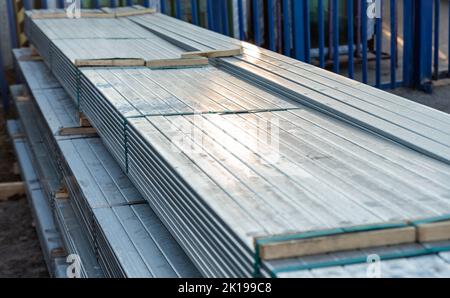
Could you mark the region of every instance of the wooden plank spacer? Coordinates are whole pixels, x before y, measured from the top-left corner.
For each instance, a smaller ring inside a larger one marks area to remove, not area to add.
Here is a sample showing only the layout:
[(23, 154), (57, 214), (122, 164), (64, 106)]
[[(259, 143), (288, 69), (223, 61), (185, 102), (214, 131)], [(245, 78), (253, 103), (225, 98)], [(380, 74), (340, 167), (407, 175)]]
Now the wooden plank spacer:
[(97, 133), (95, 128), (93, 127), (83, 127), (79, 126), (81, 127), (68, 127), (60, 128), (58, 134), (61, 136), (73, 136), (82, 135), (97, 136)]
[(177, 68), (198, 67), (202, 67), (208, 65), (208, 59), (204, 57), (202, 57), (196, 56), (198, 57), (186, 58), (166, 59), (154, 60), (146, 61), (146, 66), (153, 69), (164, 69)]
[(243, 54), (243, 50), (242, 47), (238, 47), (240, 48), (222, 50), (202, 51), (186, 52), (181, 54), (181, 58), (191, 58), (201, 56), (199, 57), (214, 58), (228, 57), (237, 56)]
[(144, 59), (138, 58), (112, 58), (110, 59), (76, 59), (75, 62), (75, 66), (80, 67), (142, 67), (146, 64)]

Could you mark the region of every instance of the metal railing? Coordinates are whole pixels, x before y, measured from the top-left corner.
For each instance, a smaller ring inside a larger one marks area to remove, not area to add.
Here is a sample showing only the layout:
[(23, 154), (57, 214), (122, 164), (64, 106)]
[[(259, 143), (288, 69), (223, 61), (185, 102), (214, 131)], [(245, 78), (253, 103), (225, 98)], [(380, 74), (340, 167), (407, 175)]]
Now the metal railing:
[[(161, 12), (182, 19), (218, 32), (251, 42), (305, 62), (319, 66), (382, 89), (393, 89), (400, 86), (408, 86), (420, 88), (426, 91), (431, 91), (431, 80), (448, 76), (450, 66), (445, 70), (439, 69), (440, 64), (448, 62), (448, 51), (444, 55), (440, 50), (439, 39), (441, 30), (449, 31), (447, 27), (443, 28), (440, 19), (442, 0), (233, 0), (161, 0)], [(200, 14), (206, 14), (205, 21), (201, 21)], [(237, 21), (230, 26), (232, 19)]]

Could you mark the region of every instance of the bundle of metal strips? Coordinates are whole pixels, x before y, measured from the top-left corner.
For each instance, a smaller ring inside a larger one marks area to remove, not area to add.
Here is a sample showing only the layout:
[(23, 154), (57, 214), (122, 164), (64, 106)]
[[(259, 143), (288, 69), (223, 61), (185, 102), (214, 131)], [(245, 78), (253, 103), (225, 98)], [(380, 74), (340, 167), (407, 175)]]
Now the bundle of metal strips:
[[(25, 167), (31, 167), (36, 174), (35, 180), (40, 186), (40, 200), (31, 206), (37, 222), (44, 222), (51, 227), (42, 227), (38, 226), (38, 233), (42, 243), (42, 239), (50, 239), (43, 236), (41, 236), (39, 230), (46, 231), (42, 234), (49, 233), (53, 233), (51, 240), (47, 240), (53, 245), (50, 255), (46, 256), (46, 246), (42, 245), (43, 250), (48, 269), (51, 276), (62, 277), (67, 277), (67, 268), (69, 264), (66, 261), (67, 255), (76, 254), (82, 261), (79, 272), (81, 277), (102, 277), (103, 275), (96, 261), (94, 251), (86, 246), (87, 240), (86, 234), (82, 229), (70, 205), (59, 202), (53, 199), (54, 194), (58, 191), (60, 185), (58, 175), (58, 171), (50, 160), (53, 156), (49, 155), (39, 129), (34, 121), (35, 109), (29, 100), (25, 101), (19, 99), (23, 91), (23, 85), (14, 85), (11, 89), (16, 109), (20, 117), (21, 134), (27, 138), (22, 141), (28, 149), (29, 159), (22, 159), (21, 149), (16, 146), (16, 152), (22, 166), (22, 173), (26, 173), (23, 169)], [(33, 200), (33, 192), (29, 197)]]
[[(28, 202), (31, 207), (37, 233), (47, 268), (51, 277), (65, 277), (67, 268), (66, 260), (60, 253), (63, 246), (62, 238), (59, 232), (53, 216), (51, 207), (34, 168), (34, 163), (31, 150), (26, 139), (24, 137), (19, 121), (15, 120), (8, 120), (7, 125), (8, 133), (12, 141), (19, 165), (22, 178), (26, 186)], [(15, 94), (17, 90), (16, 86), (11, 86), (11, 93)]]
[[(54, 214), (65, 243), (68, 253), (79, 255), (83, 266), (82, 276), (93, 277), (103, 276), (116, 277), (194, 277), (199, 276), (198, 272), (160, 221), (105, 148), (98, 137), (79, 135), (63, 136), (59, 133), (61, 128), (78, 126), (77, 110), (75, 105), (61, 87), (44, 88), (28, 85), (31, 95), (27, 96), (28, 100), (21, 100), (22, 94), (16, 94), (16, 105), (27, 136), (37, 146), (47, 146), (46, 154), (39, 155), (40, 167), (44, 168), (52, 164), (49, 159), (56, 160), (57, 166), (52, 176), (45, 173), (39, 176), (41, 181), (54, 181), (48, 195), (55, 210)], [(44, 62), (34, 61), (25, 61), (21, 58), (30, 54), (27, 49), (13, 51), (24, 81), (33, 83), (36, 78), (45, 81), (41, 76), (49, 76), (47, 72), (39, 72)], [(62, 189), (67, 191), (67, 197), (60, 193)], [(51, 74), (47, 80), (53, 80)], [(59, 178), (49, 179), (50, 176)]]
[(330, 115), (374, 132), (434, 158), (450, 164), (450, 121), (448, 116), (444, 113), (413, 102), (302, 62), (208, 30), (187, 23), (161, 14), (150, 15), (130, 17), (130, 19), (147, 28), (152, 32), (168, 40), (179, 40), (178, 45), (188, 49), (209, 50), (227, 47), (240, 46), (244, 47), (244, 54), (238, 57), (215, 59), (216, 65), (258, 84), (277, 91), (303, 104), (314, 108)]
[[(431, 233), (428, 225), (449, 220), (450, 208), (449, 192), (450, 165), (446, 161), (448, 133), (431, 127), (431, 120), (449, 124), (449, 116), (401, 101), (410, 110), (426, 110), (427, 118), (412, 122), (411, 116), (369, 105), (355, 92), (348, 94), (339, 90), (331, 94), (329, 81), (323, 83), (305, 82), (278, 72), (278, 67), (263, 69), (258, 63), (268, 57), (263, 50), (253, 47), (254, 55), (212, 59), (213, 67), (154, 70), (143, 67), (123, 68), (80, 68), (72, 79), (64, 79), (56, 68), (69, 69), (77, 55), (107, 60), (111, 55), (93, 48), (86, 49), (94, 54), (80, 54), (86, 51), (55, 45), (63, 38), (78, 44), (79, 37), (91, 34), (88, 30), (72, 34), (69, 28), (88, 23), (99, 31), (94, 36), (106, 36), (110, 30), (102, 31), (103, 19), (84, 20), (51, 20), (65, 35), (55, 38), (46, 33), (35, 44), (40, 53), (39, 43), (43, 40), (51, 40), (42, 49), (50, 49), (50, 58), (56, 57), (59, 62), (47, 61), (57, 78), (92, 124), (112, 155), (204, 276), (240, 277), (254, 274), (273, 275), (274, 269), (270, 267), (270, 260), (379, 246), (447, 239), (448, 233)], [(210, 46), (219, 37), (208, 32), (198, 32), (189, 25), (155, 14), (129, 18), (149, 29), (147, 37), (156, 43), (182, 51), (234, 48), (237, 44), (230, 42)], [(123, 19), (107, 19), (127, 31), (142, 34), (142, 27)], [(350, 83), (334, 79), (334, 89), (353, 88)], [(42, 20), (31, 20), (39, 33), (47, 31)], [(161, 47), (153, 46), (156, 58), (164, 58), (165, 52)], [(133, 37), (128, 39), (127, 46), (132, 47), (138, 41)], [(68, 81), (77, 83), (75, 93)]]

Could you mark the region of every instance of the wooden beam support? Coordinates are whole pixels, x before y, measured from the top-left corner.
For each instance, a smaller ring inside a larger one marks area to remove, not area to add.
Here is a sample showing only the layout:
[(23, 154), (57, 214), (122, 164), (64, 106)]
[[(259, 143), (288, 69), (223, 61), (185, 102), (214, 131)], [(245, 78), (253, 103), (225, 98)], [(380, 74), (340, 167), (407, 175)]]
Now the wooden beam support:
[(450, 221), (443, 221), (441, 222), (429, 223), (425, 224), (421, 224), (417, 226), (417, 236), (418, 242), (428, 242), (439, 241), (450, 240)]
[(21, 181), (17, 182), (14, 182), (0, 183), (0, 201), (5, 201), (15, 195), (24, 195), (26, 192), (25, 183)]
[[(32, 12), (31, 17), (33, 19), (59, 19), (68, 18), (67, 13), (63, 10), (55, 10), (53, 11), (38, 11)], [(84, 18), (114, 18), (115, 16), (114, 14), (110, 14), (102, 11), (88, 10), (81, 9), (81, 17)]]
[(79, 123), (80, 127), (92, 127), (92, 126), (89, 120), (84, 114), (85, 113), (79, 112)]
[(54, 194), (54, 199), (59, 200), (64, 200), (69, 198), (69, 193), (67, 188), (65, 184), (63, 183), (60, 187)]
[(156, 12), (157, 11), (153, 8), (147, 8), (143, 6), (137, 5), (132, 5), (134, 6), (120, 7), (114, 8), (104, 7), (100, 9), (107, 14), (112, 16), (115, 17), (127, 17), (141, 15), (148, 14), (152, 14)]
[(270, 260), (286, 258), (297, 257), (342, 251), (352, 250), (390, 245), (395, 245), (416, 242), (416, 229), (413, 227), (406, 227), (402, 228), (397, 228), (363, 232), (338, 234), (336, 235), (310, 238), (265, 244), (260, 246), (260, 257), (264, 260)]
[(67, 127), (63, 128), (60, 128), (59, 131), (59, 135), (62, 136), (67, 136), (86, 135), (90, 135), (95, 136), (98, 134), (97, 133), (94, 127)]
[(208, 59), (203, 57), (191, 57), (193, 58), (188, 58), (168, 59), (154, 60), (148, 61), (146, 62), (146, 66), (153, 69), (177, 68), (192, 67), (202, 67), (208, 65)]
[(69, 194), (68, 194), (67, 190), (63, 190), (59, 191), (54, 194), (54, 198), (57, 200), (65, 200), (69, 198)]
[(145, 60), (140, 58), (114, 58), (110, 59), (76, 59), (74, 64), (78, 67), (134, 67), (145, 66)]
[(52, 258), (64, 257), (68, 255), (67, 254), (66, 250), (62, 247), (57, 247), (59, 248), (55, 248), (51, 250), (51, 254), (50, 252)]
[(242, 47), (239, 48), (222, 50), (202, 51), (186, 52), (181, 54), (181, 58), (191, 58), (201, 56), (199, 57), (214, 58), (229, 57), (241, 55), (243, 51)]

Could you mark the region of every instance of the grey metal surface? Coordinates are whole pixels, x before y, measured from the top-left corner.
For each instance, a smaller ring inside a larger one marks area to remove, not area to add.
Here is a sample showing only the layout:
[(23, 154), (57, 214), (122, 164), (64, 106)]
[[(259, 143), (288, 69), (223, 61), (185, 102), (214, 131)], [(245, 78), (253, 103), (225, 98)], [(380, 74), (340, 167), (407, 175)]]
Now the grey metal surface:
[[(70, 69), (70, 59), (65, 59), (67, 53), (61, 52), (57, 68), (44, 56), (59, 80), (76, 82), (66, 89), (93, 124), (108, 149), (202, 273), (206, 276), (252, 276), (255, 238), (329, 229), (426, 218), (450, 213), (449, 188), (450, 165), (445, 163), (449, 142), (447, 131), (433, 128), (436, 123), (448, 123), (448, 119), (441, 114), (426, 110), (424, 118), (412, 120), (423, 108), (400, 101), (410, 113), (398, 113), (396, 107), (382, 108), (384, 102), (368, 103), (363, 100), (365, 95), (349, 89), (351, 84), (346, 81), (342, 86), (346, 91), (330, 91), (341, 88), (339, 77), (334, 79), (332, 89), (326, 79), (320, 87), (312, 80), (305, 83), (293, 75), (288, 77), (277, 69), (265, 69), (256, 62), (262, 55), (242, 61), (240, 57), (213, 60), (213, 65), (202, 69), (152, 70), (143, 68), (125, 69), (82, 69), (79, 81), (68, 72), (65, 80), (57, 69)], [(234, 42), (215, 42), (216, 35), (200, 32), (188, 25), (156, 14), (132, 19), (146, 20), (142, 24), (163, 38), (186, 50), (234, 47)], [(266, 142), (268, 137), (279, 143), (275, 148)], [(255, 55), (264, 51), (254, 47)], [(366, 93), (378, 94), (370, 89), (364, 89)], [(267, 268), (263, 267), (263, 274), (268, 274)]]
[[(82, 257), (83, 276), (98, 277), (100, 273), (112, 277), (195, 277), (200, 275), (182, 250), (108, 152), (99, 138), (78, 136), (62, 137), (57, 134), (60, 127), (77, 126), (76, 107), (62, 88), (36, 88), (29, 86), (33, 98), (24, 103), (16, 101), (22, 121), (29, 126), (30, 122), (23, 119), (32, 119), (40, 124), (33, 130), (29, 127), (27, 131), (36, 139), (40, 138), (40, 143), (49, 143), (47, 154), (57, 161), (59, 175), (69, 190), (70, 200), (54, 200), (55, 217), (62, 231), (68, 252), (78, 254)], [(44, 71), (40, 72), (40, 67), (35, 65), (44, 62), (22, 61), (19, 65), (24, 78), (31, 78), (30, 70), (35, 77), (50, 75)], [(43, 158), (41, 163), (45, 164), (49, 161)], [(125, 257), (130, 254), (139, 259)], [(21, 107), (30, 105), (34, 106), (27, 109)], [(16, 55), (20, 58), (20, 53), (15, 51)]]
[[(447, 278), (450, 274), (450, 261), (448, 257), (448, 252), (437, 252), (434, 254), (410, 257), (400, 257), (395, 259), (383, 260), (376, 259), (379, 255), (398, 254), (404, 254), (428, 248), (448, 247), (450, 243), (448, 241), (423, 244), (411, 244), (376, 248), (323, 255), (277, 261), (272, 261), (269, 266), (274, 269), (279, 271), (276, 277), (285, 278), (366, 278), (371, 277), (394, 278)], [(308, 265), (314, 267), (314, 264), (325, 262), (343, 261), (341, 260), (349, 260), (349, 264), (342, 266), (328, 266), (323, 268), (319, 268), (303, 270), (295, 270), (296, 266)], [(351, 264), (350, 262), (358, 257), (367, 261), (355, 264)], [(375, 270), (374, 265), (378, 267)]]
[(54, 252), (63, 247), (61, 236), (58, 230), (53, 217), (51, 207), (45, 193), (42, 188), (33, 165), (30, 149), (27, 142), (24, 138), (18, 138), (14, 137), (22, 132), (19, 122), (15, 120), (8, 120), (7, 125), (9, 134), (12, 138), (13, 145), (20, 167), (22, 178), (26, 186), (28, 201), (31, 207), (34, 220), (35, 220), (36, 229), (46, 264), (47, 264), (50, 275), (54, 277), (59, 277), (58, 272), (62, 270), (65, 271), (66, 264), (59, 264), (55, 260)]
[(446, 114), (412, 102), (399, 97), (313, 66), (254, 46), (186, 23), (160, 14), (151, 15), (131, 17), (132, 20), (146, 27), (153, 32), (166, 37), (167, 40), (181, 40), (180, 46), (188, 48), (195, 47), (199, 50), (238, 46), (244, 46), (244, 55), (237, 57), (221, 59), (216, 59), (217, 65), (256, 83), (272, 88), (304, 104), (341, 119), (384, 136), (420, 152), (450, 164), (450, 136), (449, 132), (450, 118)]

